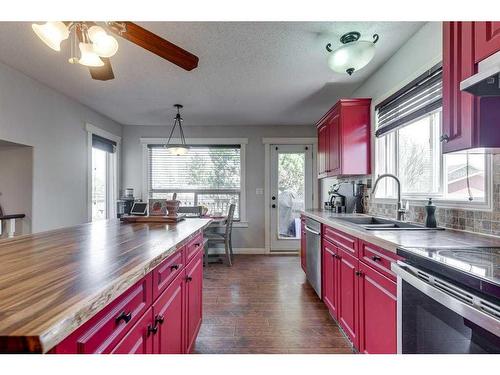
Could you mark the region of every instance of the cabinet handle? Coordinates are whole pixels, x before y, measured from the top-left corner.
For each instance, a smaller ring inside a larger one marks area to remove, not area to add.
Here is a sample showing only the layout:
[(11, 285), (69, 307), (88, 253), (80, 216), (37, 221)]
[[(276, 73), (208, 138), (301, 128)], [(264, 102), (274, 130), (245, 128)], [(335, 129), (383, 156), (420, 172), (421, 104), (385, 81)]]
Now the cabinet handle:
[(200, 243), (195, 243), (194, 245), (195, 247), (199, 247), (200, 245)]
[(192, 277), (191, 276), (187, 276), (186, 279), (187, 282), (191, 282), (192, 281)]
[(156, 324), (153, 326), (149, 324), (147, 328), (148, 329), (147, 334), (149, 337), (152, 334), (156, 334), (158, 330), (158, 326)]
[(115, 319), (115, 321), (118, 325), (122, 319), (125, 323), (125, 324), (129, 322), (131, 320), (132, 316), (131, 312), (125, 313), (125, 311), (122, 311), (119, 316), (118, 315)]
[(179, 268), (179, 265), (177, 264), (175, 264), (171, 266), (171, 271), (176, 270), (180, 269)]
[(370, 258), (374, 261), (377, 262), (378, 262), (382, 260), (381, 257), (374, 255)]
[(440, 138), (440, 142), (448, 143), (449, 141), (449, 136), (447, 134), (443, 134)]
[(361, 277), (363, 273), (361, 271), (357, 271), (356, 270), (355, 275), (359, 277), (360, 275)]
[(160, 315), (157, 315), (155, 318), (155, 326), (157, 322), (157, 324), (163, 324), (164, 320), (164, 316)]

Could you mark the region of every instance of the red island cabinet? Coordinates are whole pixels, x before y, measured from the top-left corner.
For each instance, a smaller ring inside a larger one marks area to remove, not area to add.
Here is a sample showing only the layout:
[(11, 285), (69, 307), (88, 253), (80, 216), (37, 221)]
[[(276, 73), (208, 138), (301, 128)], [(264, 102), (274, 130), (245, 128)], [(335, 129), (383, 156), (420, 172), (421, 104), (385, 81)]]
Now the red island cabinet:
[(341, 99), (317, 122), (318, 146), (318, 178), (342, 175), (365, 175), (371, 173), (370, 134), (370, 113), (371, 99), (360, 98), (362, 99)]
[(187, 311), (186, 318), (186, 352), (191, 353), (195, 340), (200, 328), (202, 320), (202, 295), (203, 273), (203, 252), (200, 250), (191, 262), (186, 269), (186, 307)]
[(150, 308), (146, 314), (144, 314), (140, 320), (136, 324), (126, 335), (120, 343), (115, 346), (111, 353), (114, 354), (153, 354), (153, 330), (155, 329), (151, 322), (152, 309)]

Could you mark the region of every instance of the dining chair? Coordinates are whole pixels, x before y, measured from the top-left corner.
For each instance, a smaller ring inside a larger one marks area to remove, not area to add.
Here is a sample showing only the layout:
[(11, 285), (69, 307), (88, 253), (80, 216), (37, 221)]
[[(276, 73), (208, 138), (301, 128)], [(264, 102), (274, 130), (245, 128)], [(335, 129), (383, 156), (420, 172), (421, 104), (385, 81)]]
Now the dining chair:
[(224, 233), (221, 233), (213, 231), (206, 231), (205, 236), (207, 240), (207, 245), (205, 248), (205, 265), (209, 264), (208, 263), (209, 250), (209, 246), (212, 242), (214, 244), (223, 243), (225, 250), (227, 265), (232, 266), (233, 249), (232, 246), (232, 229), (234, 217), (234, 213), (236, 205), (232, 203), (229, 207), (227, 217), (225, 221), (225, 228)]

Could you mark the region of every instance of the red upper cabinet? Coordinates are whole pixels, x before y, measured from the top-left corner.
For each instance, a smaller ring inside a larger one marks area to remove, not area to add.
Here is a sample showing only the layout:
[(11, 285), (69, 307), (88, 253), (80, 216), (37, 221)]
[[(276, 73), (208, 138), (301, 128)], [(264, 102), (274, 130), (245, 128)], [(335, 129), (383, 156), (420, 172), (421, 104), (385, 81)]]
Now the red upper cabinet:
[(497, 52), (500, 51), (500, 22), (475, 22), (475, 62), (478, 63)]
[(370, 111), (371, 99), (340, 99), (328, 113), (323, 116), (317, 124), (318, 134), (318, 177), (321, 178), (329, 176), (348, 175), (363, 175), (371, 173), (370, 136)]
[(479, 58), (499, 48), (498, 22), (443, 22), (443, 98), (442, 121), (443, 151), (444, 153), (477, 148), (500, 148), (500, 137), (497, 130), (497, 125), (500, 121), (500, 97), (476, 97), (471, 94), (460, 90), (460, 82), (477, 73)]

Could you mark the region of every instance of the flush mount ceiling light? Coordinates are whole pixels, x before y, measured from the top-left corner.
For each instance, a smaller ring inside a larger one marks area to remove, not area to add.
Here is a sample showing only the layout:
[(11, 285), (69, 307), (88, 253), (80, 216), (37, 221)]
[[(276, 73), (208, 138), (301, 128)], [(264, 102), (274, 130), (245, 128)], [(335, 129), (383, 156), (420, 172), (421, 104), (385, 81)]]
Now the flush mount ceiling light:
[(60, 51), (62, 42), (70, 38), (70, 55), (68, 61), (73, 64), (79, 64), (87, 66), (93, 79), (104, 81), (113, 79), (114, 75), (109, 58), (116, 54), (119, 47), (118, 42), (112, 34), (123, 38), (176, 65), (188, 71), (197, 67), (199, 61), (198, 57), (134, 23), (127, 21), (117, 21), (104, 22), (70, 21), (66, 22), (56, 21), (52, 21), (42, 24), (32, 24), (32, 29), (41, 40), (53, 50)]
[[(177, 113), (174, 118), (174, 122), (166, 144), (165, 146), (171, 154), (179, 156), (184, 155), (188, 152), (188, 147), (187, 147), (182, 127), (182, 123), (183, 119), (180, 114), (180, 109), (184, 107), (179, 104), (175, 104), (174, 107), (177, 108)], [(178, 124), (179, 129), (181, 144), (170, 144), (171, 139), (175, 129)]]
[(333, 51), (331, 43), (326, 44), (327, 51), (331, 53), (328, 59), (328, 66), (334, 71), (341, 73), (346, 73), (350, 75), (354, 72), (363, 68), (371, 61), (375, 54), (375, 45), (379, 39), (379, 34), (373, 34), (373, 41), (365, 41), (359, 40), (361, 34), (358, 32), (350, 32), (345, 34), (340, 38), (341, 46)]

